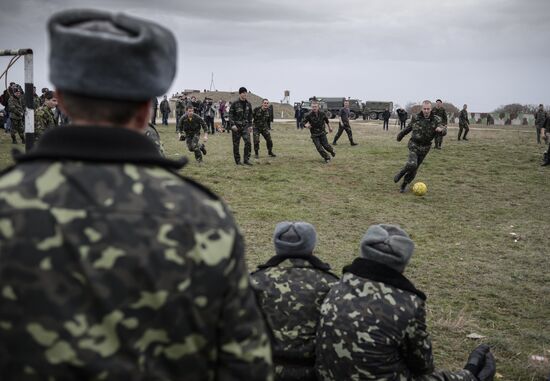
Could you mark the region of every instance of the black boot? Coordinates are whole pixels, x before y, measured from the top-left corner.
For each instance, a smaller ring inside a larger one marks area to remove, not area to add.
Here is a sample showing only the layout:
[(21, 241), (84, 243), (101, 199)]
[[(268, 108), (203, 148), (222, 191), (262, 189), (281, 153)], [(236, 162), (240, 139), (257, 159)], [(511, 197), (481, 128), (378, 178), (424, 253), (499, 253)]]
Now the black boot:
[(402, 193), (405, 193), (406, 189), (406, 188), (408, 184), (407, 182), (403, 181), (403, 183), (401, 184), (400, 191), (398, 192)]
[(271, 157), (276, 157), (276, 155), (271, 151), (267, 153), (269, 154), (268, 155)]
[(251, 162), (247, 160), (245, 160), (243, 164), (248, 166), (252, 166), (254, 164), (250, 163)]
[(203, 143), (200, 147), (200, 151), (205, 155), (207, 154), (207, 152), (204, 144)]
[(355, 143), (352, 139), (350, 142), (351, 146), (356, 146), (359, 144)]
[(255, 151), (255, 158), (258, 159), (259, 159), (259, 151)]
[(550, 154), (549, 152), (545, 152), (547, 153), (544, 153), (543, 160), (543, 164), (542, 162), (541, 166), (545, 166), (550, 165)]
[(15, 137), (12, 137), (12, 144), (17, 144), (17, 141)]
[(334, 141), (333, 140), (332, 145), (337, 145), (337, 143), (338, 142)]

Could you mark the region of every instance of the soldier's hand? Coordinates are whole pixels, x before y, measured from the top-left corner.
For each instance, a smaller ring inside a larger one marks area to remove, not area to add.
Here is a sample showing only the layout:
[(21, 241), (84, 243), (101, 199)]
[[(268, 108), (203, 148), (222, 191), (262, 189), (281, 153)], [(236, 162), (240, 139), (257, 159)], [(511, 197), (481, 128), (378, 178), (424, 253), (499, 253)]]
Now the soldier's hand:
[(305, 124), (304, 123), (304, 127), (309, 129), (310, 127), (311, 129), (311, 126), (309, 122)]
[(438, 127), (434, 130), (437, 132), (442, 132), (443, 130), (443, 128), (442, 127)]
[(330, 134), (331, 132), (332, 134), (333, 129), (329, 126), (328, 129)]
[(203, 140), (206, 142), (208, 140), (208, 136), (207, 132), (204, 136)]
[(238, 130), (237, 126), (233, 125), (231, 128), (231, 129), (233, 132), (237, 132)]

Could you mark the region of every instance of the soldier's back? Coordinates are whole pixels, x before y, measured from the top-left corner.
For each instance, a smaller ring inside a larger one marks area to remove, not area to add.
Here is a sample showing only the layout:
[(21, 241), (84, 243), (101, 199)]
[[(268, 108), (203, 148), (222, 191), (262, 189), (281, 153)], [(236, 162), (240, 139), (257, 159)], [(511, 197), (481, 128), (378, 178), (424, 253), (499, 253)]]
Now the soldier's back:
[(242, 316), (248, 316), (235, 294), (230, 302), (225, 300), (227, 289), (234, 289), (239, 279), (231, 279), (231, 275), (242, 268), (242, 255), (236, 257), (233, 247), (242, 247), (233, 219), (221, 201), (204, 188), (177, 175), (168, 168), (154, 164), (116, 163), (39, 158), (21, 162), (0, 177), (0, 322), (0, 373), (5, 380), (38, 379), (47, 375), (58, 380), (99, 378), (107, 380), (172, 379), (185, 376), (188, 380), (214, 379), (219, 363), (219, 345), (226, 340), (238, 350), (239, 338), (219, 337), (221, 316), (232, 316), (226, 309), (231, 305)]
[(304, 259), (289, 258), (276, 265), (263, 268), (255, 272), (251, 276), (252, 285), (256, 293), (260, 306), (264, 313), (272, 330), (274, 338), (273, 346), (276, 377), (282, 380), (307, 380), (314, 379), (314, 363), (316, 331), (322, 302), (332, 286), (337, 282), (338, 278), (327, 270), (317, 268)]

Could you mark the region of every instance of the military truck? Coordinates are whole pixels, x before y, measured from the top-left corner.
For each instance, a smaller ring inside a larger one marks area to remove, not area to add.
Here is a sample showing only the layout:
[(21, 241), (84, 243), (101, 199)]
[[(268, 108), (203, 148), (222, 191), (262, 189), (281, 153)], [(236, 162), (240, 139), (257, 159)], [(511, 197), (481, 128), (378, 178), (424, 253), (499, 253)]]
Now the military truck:
[(365, 101), (363, 107), (363, 111), (362, 115), (364, 120), (368, 118), (374, 120), (378, 119), (382, 119), (383, 112), (387, 109), (391, 112), (393, 111), (393, 102), (381, 101)]
[[(330, 116), (326, 115), (330, 118), (334, 118), (339, 115), (341, 109), (343, 108), (344, 104), (345, 97), (312, 97), (310, 101), (314, 98), (318, 100), (323, 101), (327, 104), (327, 108), (330, 113)], [(350, 119), (354, 120), (362, 115), (363, 111), (361, 102), (357, 99), (348, 99), (350, 103)]]
[[(319, 109), (320, 111), (325, 113), (325, 115), (329, 118), (331, 117), (332, 113), (328, 110), (327, 103), (318, 99), (317, 100), (317, 101), (319, 105)], [(307, 113), (311, 111), (311, 104), (312, 100), (308, 101), (302, 101), (301, 103), (301, 107), (303, 114)]]

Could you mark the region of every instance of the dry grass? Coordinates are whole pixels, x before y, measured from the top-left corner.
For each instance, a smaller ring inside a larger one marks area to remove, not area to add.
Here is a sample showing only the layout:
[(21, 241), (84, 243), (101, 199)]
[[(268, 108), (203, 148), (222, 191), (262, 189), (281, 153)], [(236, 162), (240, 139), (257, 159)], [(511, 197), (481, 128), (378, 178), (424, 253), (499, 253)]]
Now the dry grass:
[[(339, 271), (357, 255), (360, 238), (371, 223), (398, 223), (412, 235), (418, 248), (405, 274), (428, 295), (428, 324), (432, 335), (437, 366), (456, 370), (463, 366), (469, 352), (482, 340), (493, 346), (502, 380), (542, 380), (548, 373), (544, 366), (533, 366), (528, 357), (534, 354), (550, 357), (547, 351), (550, 340), (550, 281), (548, 191), (550, 187), (550, 168), (538, 166), (544, 149), (535, 143), (534, 129), (507, 127), (502, 131), (495, 128), (471, 131), (469, 143), (456, 141), (456, 129), (451, 128), (441, 151), (432, 151), (419, 171), (417, 180), (425, 182), (430, 190), (425, 197), (399, 193), (391, 178), (403, 164), (407, 155), (406, 141), (395, 142), (396, 127), (391, 126), (389, 133), (382, 131), (380, 124), (357, 122), (352, 126), (359, 146), (350, 147), (344, 134), (336, 148), (337, 156), (331, 164), (324, 166), (305, 131), (296, 131), (294, 123), (276, 123), (272, 133), (278, 158), (270, 159), (262, 142), (261, 157), (252, 168), (236, 167), (233, 162), (230, 134), (212, 136), (207, 144), (208, 152), (203, 165), (199, 166), (192, 160), (182, 173), (206, 184), (229, 203), (246, 238), (248, 263), (251, 269), (273, 254), (271, 238), (274, 225), (281, 220), (307, 220), (315, 225), (319, 235), (317, 254)], [(159, 128), (169, 156), (189, 155), (182, 143), (175, 140), (174, 125)], [(0, 160), (5, 166), (8, 162), (9, 139), (2, 134)], [(483, 340), (466, 339), (466, 335), (473, 331), (487, 337)], [(511, 232), (521, 237), (516, 243)]]

